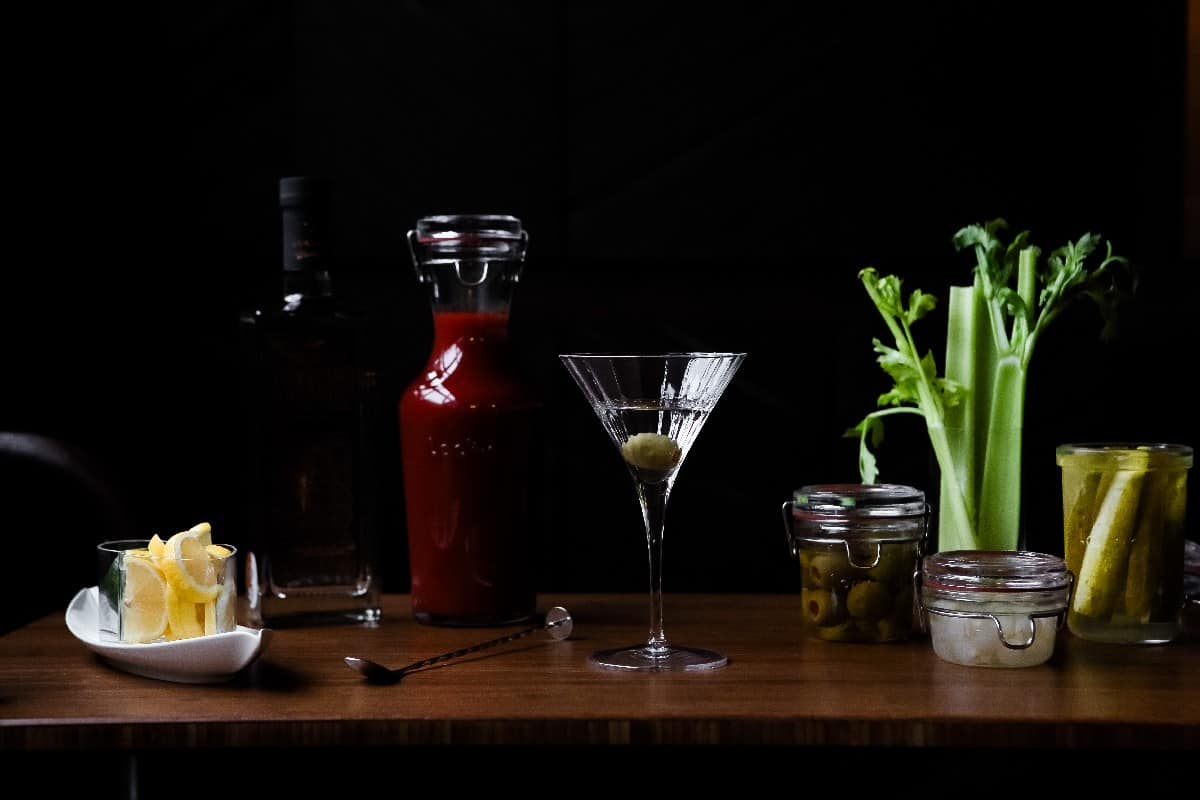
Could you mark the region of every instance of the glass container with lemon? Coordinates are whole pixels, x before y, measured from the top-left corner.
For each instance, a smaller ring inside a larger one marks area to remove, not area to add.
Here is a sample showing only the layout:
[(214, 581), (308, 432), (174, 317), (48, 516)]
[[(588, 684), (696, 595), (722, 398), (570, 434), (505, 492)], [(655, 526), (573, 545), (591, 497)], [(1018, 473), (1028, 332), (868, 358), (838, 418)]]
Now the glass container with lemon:
[(148, 540), (140, 539), (110, 541), (98, 544), (99, 574), (99, 636), (104, 642), (145, 643), (184, 639), (236, 630), (237, 595), (235, 559), (236, 549), (228, 544), (213, 544), (211, 525), (201, 522), (164, 540), (156, 534)]

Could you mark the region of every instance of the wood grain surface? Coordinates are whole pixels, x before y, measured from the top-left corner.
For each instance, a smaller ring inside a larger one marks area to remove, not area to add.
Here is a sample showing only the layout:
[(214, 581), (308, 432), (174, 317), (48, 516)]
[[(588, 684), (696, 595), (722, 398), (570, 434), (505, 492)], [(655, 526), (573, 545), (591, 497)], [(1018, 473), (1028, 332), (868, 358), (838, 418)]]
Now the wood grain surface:
[(386, 597), (384, 621), (378, 628), (333, 626), (279, 630), (260, 660), (223, 685), (183, 685), (139, 677), (111, 668), (72, 637), (57, 613), (0, 638), (0, 747), (8, 752), (252, 747), (265, 748), (579, 744), (658, 745), (811, 745), (831, 747), (986, 748), (1009, 747), (1187, 749), (1200, 748), (1200, 643), (1191, 638), (1165, 646), (1129, 647), (1088, 643), (1062, 632), (1054, 659), (1042, 666), (1013, 670), (970, 668), (942, 662), (924, 637), (896, 644), (839, 644), (803, 638), (796, 595), (666, 595), (666, 631), (674, 643), (720, 649), (730, 657), (730, 665), (709, 674), (623, 674), (595, 669), (586, 660), (593, 649), (635, 643), (646, 631), (647, 601), (644, 595), (573, 595), (541, 597), (540, 608), (563, 604), (575, 616), (575, 634), (560, 643), (539, 635), (411, 674), (396, 686), (371, 686), (341, 662), (346, 654), (366, 657), (397, 666), (519, 629), (428, 627), (412, 621), (405, 596)]

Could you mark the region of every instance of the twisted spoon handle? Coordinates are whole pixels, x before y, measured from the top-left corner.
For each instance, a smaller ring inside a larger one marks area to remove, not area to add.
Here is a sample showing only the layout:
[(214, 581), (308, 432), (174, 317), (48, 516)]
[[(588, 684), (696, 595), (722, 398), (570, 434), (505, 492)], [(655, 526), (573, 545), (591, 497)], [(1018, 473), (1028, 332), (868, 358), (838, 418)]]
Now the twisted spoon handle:
[(425, 659), (393, 670), (397, 674), (404, 673), (499, 645), (517, 640), (541, 630), (551, 630), (558, 626), (571, 622), (571, 618), (567, 616), (561, 618), (551, 619), (541, 624), (527, 628), (512, 634)]

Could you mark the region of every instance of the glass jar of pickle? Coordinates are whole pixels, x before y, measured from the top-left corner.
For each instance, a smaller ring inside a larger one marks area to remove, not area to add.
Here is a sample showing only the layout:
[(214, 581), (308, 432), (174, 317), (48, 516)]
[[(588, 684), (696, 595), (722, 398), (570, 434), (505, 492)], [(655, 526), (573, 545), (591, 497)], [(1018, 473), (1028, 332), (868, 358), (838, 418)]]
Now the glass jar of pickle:
[(1142, 644), (1167, 643), (1177, 638), (1182, 630), (1184, 549), (1187, 496), (1187, 475), (1193, 463), (1193, 448), (1176, 443), (1070, 443), (1056, 447), (1056, 460), (1062, 471), (1064, 550), (1067, 566), (1078, 578), (1067, 620), (1069, 631), (1080, 638), (1109, 643)]
[(801, 609), (808, 635), (827, 641), (884, 642), (904, 639), (912, 633), (917, 616), (914, 603), (915, 575), (928, 529), (929, 507), (921, 490), (897, 484), (823, 484), (805, 486), (795, 492), (793, 500), (783, 504), (785, 530), (792, 555), (798, 561), (801, 573)]

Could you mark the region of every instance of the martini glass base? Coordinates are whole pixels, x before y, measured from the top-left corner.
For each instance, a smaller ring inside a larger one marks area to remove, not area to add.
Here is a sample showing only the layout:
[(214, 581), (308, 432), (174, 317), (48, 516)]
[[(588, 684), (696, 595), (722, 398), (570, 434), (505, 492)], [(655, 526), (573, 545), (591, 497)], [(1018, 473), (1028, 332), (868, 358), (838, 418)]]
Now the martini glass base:
[(589, 663), (597, 667), (614, 670), (639, 671), (705, 671), (724, 667), (728, 662), (727, 657), (715, 651), (692, 648), (672, 646), (659, 650), (653, 650), (642, 644), (627, 647), (597, 651), (589, 657)]

